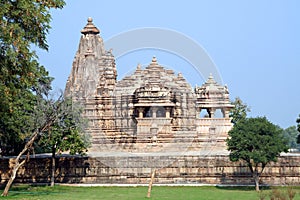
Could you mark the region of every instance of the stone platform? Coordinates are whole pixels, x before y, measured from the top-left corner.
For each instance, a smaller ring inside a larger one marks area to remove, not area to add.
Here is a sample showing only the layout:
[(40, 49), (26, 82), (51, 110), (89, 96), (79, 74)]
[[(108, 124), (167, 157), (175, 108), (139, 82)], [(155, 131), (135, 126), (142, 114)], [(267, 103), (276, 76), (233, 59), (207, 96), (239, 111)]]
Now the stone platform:
[[(154, 184), (177, 185), (184, 185), (188, 184), (195, 185), (217, 184), (226, 185), (246, 185), (253, 184), (251, 176), (245, 163), (239, 162), (230, 162), (226, 152), (218, 152), (218, 155), (207, 152), (193, 152), (183, 153), (179, 152), (175, 153), (128, 153), (120, 152), (114, 153), (91, 153), (87, 156), (83, 157), (75, 156), (61, 156), (57, 158), (56, 183), (117, 185), (115, 184), (147, 184), (150, 180), (150, 174), (155, 168), (156, 174)], [(267, 166), (262, 176), (261, 183), (269, 185), (300, 184), (300, 154), (283, 154), (279, 159), (277, 163), (272, 163)], [(15, 182), (20, 183), (50, 183), (51, 160), (49, 155), (39, 155), (29, 161), (24, 167), (20, 169)], [(3, 185), (8, 179), (8, 166), (10, 158), (0, 158), (0, 169), (1, 177), (0, 181)]]

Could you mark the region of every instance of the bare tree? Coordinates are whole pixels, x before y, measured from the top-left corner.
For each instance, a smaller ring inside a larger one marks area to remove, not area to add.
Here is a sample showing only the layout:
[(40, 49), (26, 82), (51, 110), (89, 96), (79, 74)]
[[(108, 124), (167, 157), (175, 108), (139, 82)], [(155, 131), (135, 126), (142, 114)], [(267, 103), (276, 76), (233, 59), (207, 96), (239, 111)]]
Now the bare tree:
[[(75, 148), (70, 148), (65, 141), (67, 141), (66, 137), (70, 134), (78, 134), (80, 126), (77, 124), (78, 120), (74, 119), (74, 115), (72, 110), (72, 106), (70, 106), (70, 100), (66, 100), (62, 94), (55, 100), (52, 98), (47, 98), (47, 96), (40, 95), (40, 97), (35, 110), (32, 114), (33, 123), (28, 126), (36, 127), (33, 132), (30, 136), (23, 149), (14, 160), (11, 167), (11, 173), (10, 178), (1, 196), (7, 196), (10, 188), (16, 176), (18, 169), (28, 161), (31, 150), (35, 142), (42, 139), (44, 137), (50, 137), (51, 130), (55, 129), (67, 134), (62, 134), (60, 139), (56, 136), (56, 143), (60, 143), (60, 149), (65, 150), (71, 150), (71, 153), (76, 152), (80, 153), (87, 147), (83, 140), (78, 137), (78, 141), (82, 142)], [(24, 159), (23, 155), (27, 152), (27, 156)], [(81, 117), (78, 114), (76, 117)], [(75, 141), (69, 141), (70, 143)], [(66, 122), (67, 119), (69, 123)]]

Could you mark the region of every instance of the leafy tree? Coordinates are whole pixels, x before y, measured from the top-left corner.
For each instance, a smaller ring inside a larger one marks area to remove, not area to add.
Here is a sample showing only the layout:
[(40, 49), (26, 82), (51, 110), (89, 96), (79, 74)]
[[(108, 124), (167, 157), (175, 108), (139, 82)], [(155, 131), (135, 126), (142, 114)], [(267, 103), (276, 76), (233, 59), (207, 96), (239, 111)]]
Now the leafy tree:
[[(300, 114), (298, 119), (297, 117), (296, 124), (297, 122), (297, 129), (299, 133), (300, 131)], [(297, 143), (300, 144), (300, 133), (297, 137)]]
[[(23, 148), (19, 153), (17, 157), (16, 157), (11, 165), (12, 170), (11, 171), (11, 176), (1, 196), (7, 196), (10, 188), (16, 176), (18, 169), (27, 162), (35, 141), (43, 133), (49, 129), (49, 128), (57, 119), (62, 113), (59, 112), (62, 103), (56, 103), (52, 100), (44, 99), (42, 94), (38, 92), (42, 90), (38, 90), (36, 97), (37, 97), (37, 102), (35, 106), (35, 109), (27, 115), (31, 117), (27, 118), (29, 119), (28, 124), (26, 128), (28, 132), (27, 140)], [(27, 152), (27, 156), (25, 159), (21, 156)]]
[(31, 46), (36, 46), (47, 51), (48, 47), (46, 40), (46, 36), (50, 28), (50, 24), (51, 17), (49, 11), (52, 8), (62, 8), (65, 3), (61, 0), (4, 0), (0, 2), (0, 94), (0, 147), (3, 154), (8, 155), (16, 155), (22, 148), (24, 142), (30, 134), (30, 129), (27, 122), (32, 120), (29, 119), (37, 101), (34, 91), (40, 83), (50, 86), (51, 79), (44, 67), (39, 65), (35, 52), (31, 50)]
[(236, 124), (239, 120), (244, 119), (247, 117), (247, 113), (250, 112), (250, 108), (238, 97), (236, 97), (234, 101), (231, 103), (235, 106), (233, 107), (235, 108), (231, 109), (229, 117), (230, 116), (232, 119), (232, 123)]
[[(35, 119), (35, 121), (32, 125), (32, 133), (30, 136), (23, 149), (14, 160), (12, 168), (11, 177), (8, 182), (2, 195), (3, 196), (7, 196), (10, 187), (14, 179), (19, 168), (27, 162), (29, 158), (30, 153), (34, 145), (34, 143), (40, 141), (49, 142), (48, 147), (51, 146), (55, 156), (56, 149), (60, 148), (63, 152), (69, 150), (71, 154), (80, 153), (82, 154), (89, 144), (87, 139), (83, 133), (83, 122), (80, 110), (76, 109), (72, 106), (71, 101), (64, 99), (62, 95), (56, 100), (45, 95), (37, 95), (39, 100), (36, 105), (35, 110), (32, 114), (31, 119)], [(27, 158), (22, 158), (21, 156), (27, 152)], [(53, 171), (55, 170), (53, 167)], [(55, 161), (54, 164), (55, 167)]]
[(283, 132), (286, 139), (288, 140), (289, 148), (294, 149), (299, 147), (299, 145), (297, 143), (297, 137), (299, 133), (298, 134), (297, 127), (295, 126), (291, 126), (287, 128), (283, 130)]
[(69, 151), (71, 155), (77, 154), (84, 155), (87, 150), (89, 146), (89, 140), (88, 136), (84, 133), (84, 129), (87, 122), (82, 118), (81, 113), (82, 113), (79, 105), (74, 104), (71, 99), (61, 99), (65, 102), (62, 105), (62, 109), (67, 115), (61, 115), (55, 123), (44, 133), (39, 141), (39, 145), (43, 152), (52, 152), (52, 159), (51, 182), (51, 186), (54, 186), (56, 165), (55, 160), (57, 153)]
[(297, 129), (299, 133), (300, 131), (300, 114), (299, 117), (296, 121), (297, 123)]
[(287, 142), (283, 135), (283, 130), (278, 127), (270, 122), (264, 117), (259, 117), (255, 118), (247, 118), (239, 120), (235, 125), (232, 130), (229, 131), (229, 136), (226, 141), (230, 153), (229, 157), (231, 161), (235, 162), (241, 160), (245, 161), (251, 172), (254, 179), (257, 192), (259, 189), (259, 178), (265, 167), (269, 162), (276, 162), (278, 157), (281, 152), (287, 152), (288, 149)]
[[(50, 85), (52, 80), (45, 68), (39, 64), (36, 54), (32, 51), (31, 46), (36, 46), (47, 51), (48, 47), (46, 37), (49, 30), (51, 17), (50, 12), (50, 8), (62, 8), (65, 3), (63, 0), (4, 0), (0, 2), (0, 100), (0, 148), (2, 153), (6, 155), (15, 155), (20, 152), (16, 158), (12, 170), (11, 178), (8, 183), (6, 188), (2, 195), (6, 196), (9, 188), (20, 166), (27, 161), (20, 158), (25, 153), (30, 153), (34, 142), (42, 132), (46, 131), (56, 120), (59, 112), (55, 108), (59, 108), (60, 103), (55, 104), (51, 101), (43, 100), (42, 96), (51, 89)], [(51, 104), (53, 109), (47, 109)]]

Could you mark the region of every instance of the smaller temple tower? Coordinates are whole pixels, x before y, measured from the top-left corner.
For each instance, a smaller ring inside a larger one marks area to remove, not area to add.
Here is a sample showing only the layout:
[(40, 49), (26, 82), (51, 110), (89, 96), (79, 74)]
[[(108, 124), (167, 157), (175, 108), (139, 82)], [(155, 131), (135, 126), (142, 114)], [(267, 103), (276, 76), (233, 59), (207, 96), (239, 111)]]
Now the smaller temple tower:
[[(214, 79), (211, 73), (208, 79), (201, 87), (195, 87), (196, 101), (195, 107), (197, 114), (197, 118), (196, 122), (197, 126), (197, 131), (199, 144), (201, 144), (200, 148), (204, 151), (206, 150), (215, 152), (216, 153), (223, 153), (226, 149), (226, 143), (225, 141), (228, 136), (228, 131), (232, 129), (232, 124), (229, 115), (230, 110), (235, 106), (231, 104), (229, 97), (229, 92), (227, 86), (222, 86), (217, 83)], [(202, 110), (207, 111), (207, 115), (201, 116), (200, 114)], [(217, 116), (215, 112), (219, 110), (222, 115)]]
[(197, 87), (195, 88), (195, 92), (197, 96), (197, 110), (200, 114), (201, 110), (205, 109), (206, 110), (208, 114), (207, 118), (213, 118), (215, 117), (215, 113), (217, 109), (220, 109), (223, 115), (223, 118), (229, 118), (229, 114), (230, 110), (234, 107), (230, 102), (228, 89), (226, 85), (224, 86), (219, 85), (213, 78), (212, 74), (211, 73), (208, 79), (201, 87)]

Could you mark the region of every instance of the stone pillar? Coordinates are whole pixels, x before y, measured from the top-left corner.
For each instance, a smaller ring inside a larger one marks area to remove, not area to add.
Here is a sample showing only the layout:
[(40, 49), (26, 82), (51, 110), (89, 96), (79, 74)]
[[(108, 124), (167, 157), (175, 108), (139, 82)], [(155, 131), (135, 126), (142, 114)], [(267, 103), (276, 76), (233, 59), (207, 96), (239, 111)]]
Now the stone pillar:
[(227, 108), (223, 108), (222, 111), (224, 119), (225, 118), (229, 118), (229, 113), (230, 113), (228, 109)]
[(138, 114), (139, 118), (143, 118), (143, 114), (144, 108), (138, 108), (138, 110), (139, 116)]
[(170, 112), (171, 108), (170, 107), (166, 107), (165, 110), (165, 116), (166, 118), (170, 118)]
[(201, 110), (203, 110), (199, 107), (197, 107), (196, 110), (196, 118), (200, 118)]
[(215, 110), (214, 108), (210, 108), (209, 110), (210, 118), (214, 118)]
[(156, 113), (158, 109), (159, 108), (153, 107), (151, 108), (152, 114), (152, 118), (156, 118)]

